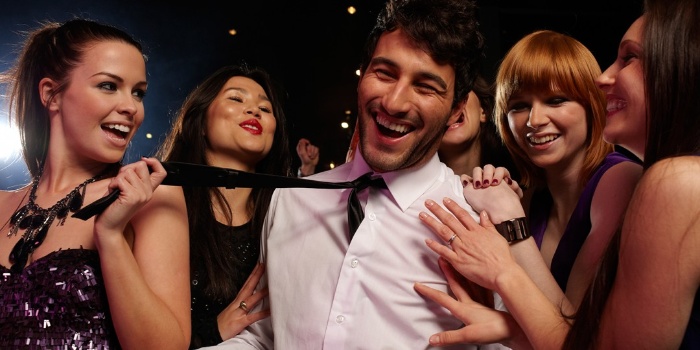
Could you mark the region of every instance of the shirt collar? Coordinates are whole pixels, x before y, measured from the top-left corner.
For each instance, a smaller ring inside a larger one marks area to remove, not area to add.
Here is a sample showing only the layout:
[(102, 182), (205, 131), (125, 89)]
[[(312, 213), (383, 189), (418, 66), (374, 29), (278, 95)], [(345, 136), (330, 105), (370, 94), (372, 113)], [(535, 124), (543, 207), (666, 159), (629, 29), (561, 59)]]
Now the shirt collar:
[[(413, 167), (390, 172), (380, 173), (373, 173), (376, 175), (380, 175), (385, 181), (390, 192), (401, 209), (404, 211), (440, 179), (444, 179), (444, 167), (440, 161), (436, 152), (427, 163), (419, 167)], [(361, 152), (357, 148), (348, 176), (347, 181), (351, 181), (368, 172), (373, 172), (362, 156)]]

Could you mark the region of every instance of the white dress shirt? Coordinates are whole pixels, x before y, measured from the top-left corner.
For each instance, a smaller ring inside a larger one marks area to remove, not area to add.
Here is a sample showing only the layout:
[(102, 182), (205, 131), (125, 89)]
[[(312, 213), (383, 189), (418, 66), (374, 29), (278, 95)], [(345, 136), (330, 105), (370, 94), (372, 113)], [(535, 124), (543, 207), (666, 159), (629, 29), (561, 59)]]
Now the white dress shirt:
[[(439, 305), (423, 297), (413, 289), (414, 282), (420, 282), (443, 291), (448, 291), (447, 282), (437, 263), (438, 255), (429, 249), (424, 242), (426, 238), (439, 239), (418, 217), (420, 211), (428, 212), (424, 205), (425, 199), (432, 199), (440, 203), (443, 197), (449, 197), (468, 209), (477, 221), (478, 217), (464, 199), (460, 179), (434, 155), (423, 167), (381, 174), (389, 189), (370, 188), (359, 193), (359, 198), (365, 208), (365, 218), (350, 243), (348, 238), (347, 215), (347, 199), (351, 189), (336, 190), (296, 188), (275, 190), (263, 231), (262, 259), (266, 260), (266, 273), (260, 285), (269, 285), (269, 305), (273, 316), (255, 323), (238, 336), (219, 345), (229, 349), (317, 349), (338, 350), (371, 349), (432, 349), (427, 340), (433, 333), (460, 328), (462, 323)], [(353, 162), (344, 164), (332, 170), (314, 175), (310, 179), (326, 181), (351, 181), (371, 170), (358, 151)], [(476, 346), (459, 345), (445, 349), (476, 349)]]

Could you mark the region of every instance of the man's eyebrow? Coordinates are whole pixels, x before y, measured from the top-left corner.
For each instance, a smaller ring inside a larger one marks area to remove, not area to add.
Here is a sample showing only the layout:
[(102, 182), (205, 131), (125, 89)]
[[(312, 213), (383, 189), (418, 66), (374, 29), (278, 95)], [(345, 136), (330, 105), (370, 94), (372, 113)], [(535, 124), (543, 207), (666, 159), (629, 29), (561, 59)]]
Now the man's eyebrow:
[(381, 64), (388, 65), (392, 67), (397, 67), (397, 64), (392, 60), (384, 57), (378, 56), (380, 57), (374, 57), (370, 62), (370, 66), (373, 65)]

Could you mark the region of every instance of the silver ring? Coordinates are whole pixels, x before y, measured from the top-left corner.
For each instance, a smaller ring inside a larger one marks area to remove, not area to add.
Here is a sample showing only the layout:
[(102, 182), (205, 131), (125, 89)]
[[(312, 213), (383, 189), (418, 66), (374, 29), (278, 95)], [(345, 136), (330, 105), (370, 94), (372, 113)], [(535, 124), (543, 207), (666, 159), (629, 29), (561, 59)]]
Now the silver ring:
[(246, 305), (245, 301), (241, 301), (240, 305), (239, 303), (239, 308), (243, 309), (246, 312), (250, 311), (248, 309), (247, 303)]
[(455, 234), (453, 234), (449, 240), (447, 242), (448, 246), (449, 244), (450, 246), (455, 239), (456, 237), (457, 239), (457, 235)]

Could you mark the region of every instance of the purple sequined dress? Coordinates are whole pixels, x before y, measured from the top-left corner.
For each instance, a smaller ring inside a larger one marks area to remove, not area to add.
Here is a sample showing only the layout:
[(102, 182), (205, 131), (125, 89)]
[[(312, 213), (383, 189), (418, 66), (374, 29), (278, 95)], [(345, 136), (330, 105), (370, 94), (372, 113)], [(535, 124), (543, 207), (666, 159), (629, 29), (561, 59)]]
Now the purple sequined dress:
[(112, 325), (97, 251), (80, 249), (69, 249), (51, 253), (28, 265), (21, 273), (15, 274), (5, 267), (0, 265), (0, 345), (0, 349), (118, 349), (119, 345)]

